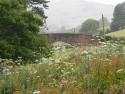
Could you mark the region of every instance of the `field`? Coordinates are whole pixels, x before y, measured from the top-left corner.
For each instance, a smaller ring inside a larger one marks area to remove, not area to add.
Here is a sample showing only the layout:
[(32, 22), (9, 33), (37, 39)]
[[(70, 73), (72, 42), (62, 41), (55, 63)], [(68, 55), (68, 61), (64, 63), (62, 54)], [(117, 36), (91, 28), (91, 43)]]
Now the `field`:
[(113, 38), (125, 38), (125, 29), (111, 33), (107, 34), (107, 36), (111, 36)]
[[(4, 69), (2, 74), (0, 76), (0, 94), (125, 94), (125, 48), (123, 44), (118, 44), (117, 40), (115, 43), (105, 42), (101, 42), (97, 43), (97, 46), (90, 45), (81, 47), (68, 44), (67, 43), (59, 42), (53, 44), (52, 56), (48, 58), (42, 58), (41, 60), (37, 60), (35, 61), (37, 64), (20, 65), (21, 61), (21, 56), (18, 61), (6, 60), (1, 59), (0, 62)], [(15, 62), (19, 64), (17, 66), (13, 66), (11, 65)]]

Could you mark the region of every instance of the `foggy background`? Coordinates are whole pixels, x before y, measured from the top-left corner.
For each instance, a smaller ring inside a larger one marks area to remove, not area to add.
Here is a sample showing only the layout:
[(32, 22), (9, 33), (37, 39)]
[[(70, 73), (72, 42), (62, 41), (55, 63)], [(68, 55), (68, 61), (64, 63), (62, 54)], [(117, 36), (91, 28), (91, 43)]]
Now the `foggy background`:
[(67, 31), (75, 28), (76, 30), (79, 29), (81, 24), (88, 18), (94, 18), (98, 20), (100, 19), (102, 14), (104, 14), (104, 16), (108, 18), (109, 21), (111, 21), (113, 16), (112, 13), (113, 15), (114, 8), (116, 4), (123, 1), (123, 0), (119, 1), (121, 0), (87, 0), (89, 1), (81, 0), (50, 0), (50, 3), (48, 4), (50, 9), (46, 10), (46, 14), (48, 17), (46, 21), (48, 22), (46, 24), (48, 28), (47, 32), (69, 32)]

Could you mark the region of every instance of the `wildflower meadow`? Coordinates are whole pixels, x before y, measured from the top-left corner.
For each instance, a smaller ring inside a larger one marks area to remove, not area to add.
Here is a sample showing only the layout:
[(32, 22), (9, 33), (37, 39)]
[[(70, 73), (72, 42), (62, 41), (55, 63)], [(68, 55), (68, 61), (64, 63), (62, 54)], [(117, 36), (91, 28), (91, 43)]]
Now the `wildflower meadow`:
[[(51, 57), (47, 58), (44, 58), (44, 57), (39, 60), (33, 61), (37, 63), (24, 65), (20, 65), (22, 61), (20, 56), (17, 61), (0, 59), (1, 65), (3, 67), (0, 67), (2, 71), (1, 70), (0, 81), (0, 94), (125, 94), (125, 62), (124, 64), (125, 58), (125, 49), (124, 44), (119, 44), (119, 42), (110, 42), (106, 41), (108, 42), (98, 42), (96, 47), (95, 45), (78, 46), (60, 42), (53, 43), (52, 53)], [(17, 65), (13, 64), (18, 61)]]

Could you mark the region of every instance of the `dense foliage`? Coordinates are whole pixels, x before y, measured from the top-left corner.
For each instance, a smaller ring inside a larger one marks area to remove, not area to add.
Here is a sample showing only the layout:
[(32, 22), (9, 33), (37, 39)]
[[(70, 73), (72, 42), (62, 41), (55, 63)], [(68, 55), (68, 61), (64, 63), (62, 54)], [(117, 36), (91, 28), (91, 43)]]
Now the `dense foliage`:
[(114, 16), (111, 26), (111, 30), (114, 31), (115, 31), (125, 28), (125, 2), (120, 4), (118, 4), (115, 8), (114, 13), (113, 17)]
[(92, 35), (97, 33), (98, 31), (99, 26), (99, 22), (97, 20), (91, 19), (87, 19), (82, 25), (80, 31), (81, 32), (87, 35)]
[(42, 0), (28, 0), (30, 1), (29, 4), (32, 9), (33, 10), (38, 14), (43, 17), (46, 18), (47, 18), (47, 17), (44, 12), (44, 9), (47, 9), (48, 7), (47, 3), (50, 1)]
[(27, 7), (28, 9), (29, 2), (27, 2), (23, 0), (0, 0), (0, 54), (1, 58), (7, 58), (18, 59), (16, 58), (21, 57), (25, 60), (31, 59), (31, 60), (36, 58), (37, 54), (39, 54), (42, 56), (48, 54), (49, 48), (43, 37), (42, 37), (38, 34), (40, 25), (41, 26), (43, 26), (44, 22), (43, 20), (44, 18), (38, 15), (33, 11), (28, 11)]

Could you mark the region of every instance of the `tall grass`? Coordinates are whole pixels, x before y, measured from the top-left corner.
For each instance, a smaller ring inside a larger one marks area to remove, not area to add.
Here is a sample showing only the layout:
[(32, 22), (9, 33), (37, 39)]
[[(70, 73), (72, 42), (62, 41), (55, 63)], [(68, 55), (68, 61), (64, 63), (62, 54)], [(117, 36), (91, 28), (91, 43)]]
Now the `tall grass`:
[(124, 45), (114, 44), (116, 43), (111, 43), (107, 42), (109, 43), (101, 43), (101, 44), (97, 46), (83, 47), (74, 47), (70, 45), (65, 44), (55, 44), (53, 48), (53, 53), (52, 57), (46, 58), (42, 58), (41, 62), (38, 63), (40, 64), (33, 64), (22, 66), (15, 66), (11, 69), (9, 70), (10, 74), (4, 74), (0, 75), (0, 94), (33, 94), (34, 91), (35, 93), (34, 94), (125, 94), (125, 64), (124, 62), (125, 60)]

